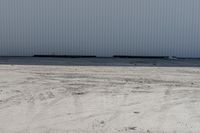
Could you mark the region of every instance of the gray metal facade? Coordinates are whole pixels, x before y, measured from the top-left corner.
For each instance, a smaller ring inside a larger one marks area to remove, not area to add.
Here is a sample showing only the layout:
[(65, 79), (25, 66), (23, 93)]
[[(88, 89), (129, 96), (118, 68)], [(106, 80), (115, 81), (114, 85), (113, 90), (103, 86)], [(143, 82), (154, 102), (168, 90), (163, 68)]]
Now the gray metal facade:
[(166, 56), (189, 57), (200, 57), (200, 0), (0, 0), (0, 56), (22, 56), (43, 55), (84, 55), (107, 56), (119, 55), (142, 56)]

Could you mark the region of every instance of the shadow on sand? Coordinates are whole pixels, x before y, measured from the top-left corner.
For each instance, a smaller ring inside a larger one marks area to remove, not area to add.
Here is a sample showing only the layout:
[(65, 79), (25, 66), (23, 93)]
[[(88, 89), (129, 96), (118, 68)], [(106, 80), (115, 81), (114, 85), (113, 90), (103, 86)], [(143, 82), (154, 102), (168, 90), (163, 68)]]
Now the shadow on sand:
[(62, 66), (114, 66), (118, 67), (120, 66), (135, 67), (200, 67), (200, 59), (180, 59), (172, 60), (165, 58), (61, 58), (43, 57), (0, 57), (0, 65), (43, 65)]

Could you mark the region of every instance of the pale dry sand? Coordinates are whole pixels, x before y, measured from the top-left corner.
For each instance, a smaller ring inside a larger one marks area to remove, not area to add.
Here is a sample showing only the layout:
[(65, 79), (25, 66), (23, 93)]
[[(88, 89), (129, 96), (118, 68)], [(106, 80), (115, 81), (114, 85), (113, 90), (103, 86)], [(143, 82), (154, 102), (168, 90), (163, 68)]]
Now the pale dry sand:
[(90, 59), (32, 58), (0, 58), (0, 133), (190, 133), (200, 133), (200, 60), (177, 60), (153, 59)]

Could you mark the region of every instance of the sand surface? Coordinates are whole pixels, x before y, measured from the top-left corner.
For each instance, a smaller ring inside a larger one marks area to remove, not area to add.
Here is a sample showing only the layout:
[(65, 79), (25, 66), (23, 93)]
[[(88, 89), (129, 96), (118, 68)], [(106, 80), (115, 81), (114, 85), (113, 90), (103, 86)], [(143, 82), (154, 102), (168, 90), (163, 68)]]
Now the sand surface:
[(89, 59), (31, 58), (0, 58), (0, 133), (190, 133), (200, 133), (200, 60), (184, 60), (146, 59)]

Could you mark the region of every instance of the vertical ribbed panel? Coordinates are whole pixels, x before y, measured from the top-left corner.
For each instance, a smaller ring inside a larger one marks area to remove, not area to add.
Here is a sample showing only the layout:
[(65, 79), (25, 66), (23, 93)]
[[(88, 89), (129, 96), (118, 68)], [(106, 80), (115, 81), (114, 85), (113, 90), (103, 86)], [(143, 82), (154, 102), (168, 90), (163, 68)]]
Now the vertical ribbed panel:
[(200, 57), (200, 0), (0, 0), (0, 56), (30, 56), (35, 54), (52, 55), (87, 55), (106, 56), (121, 55), (144, 56), (167, 56), (190, 57)]

